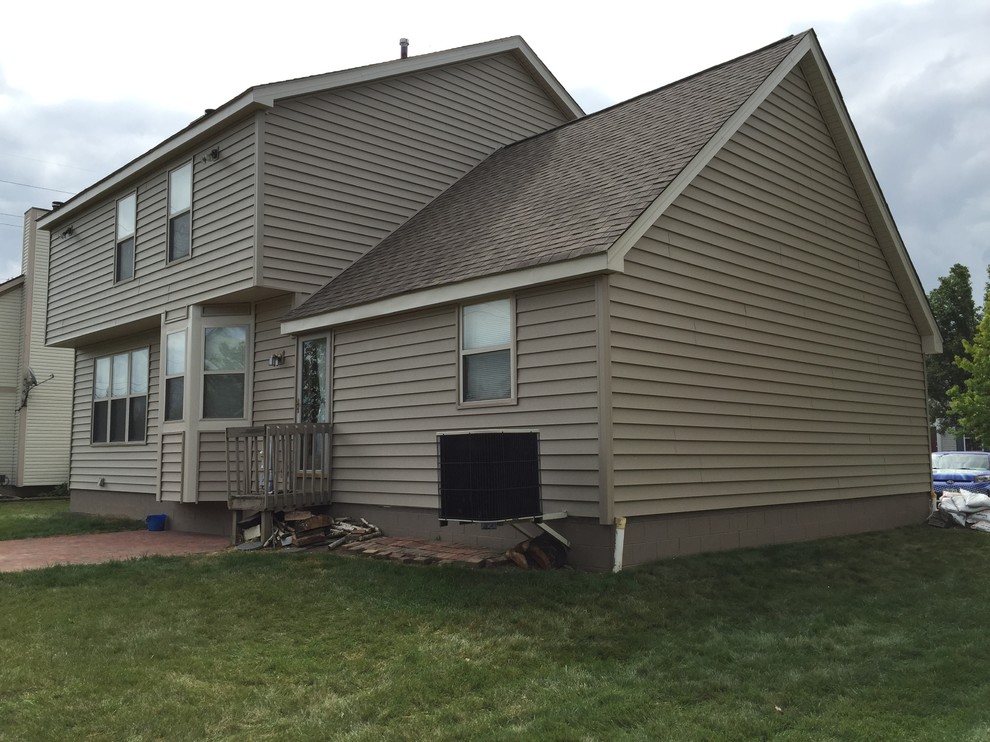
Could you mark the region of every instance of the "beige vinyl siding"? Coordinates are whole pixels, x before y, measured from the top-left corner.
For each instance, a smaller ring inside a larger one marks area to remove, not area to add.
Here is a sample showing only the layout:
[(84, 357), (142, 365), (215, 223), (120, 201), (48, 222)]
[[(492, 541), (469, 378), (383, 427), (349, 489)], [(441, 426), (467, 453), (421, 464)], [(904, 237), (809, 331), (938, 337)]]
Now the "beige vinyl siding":
[[(255, 311), (255, 341), (253, 387), (253, 417), (255, 425), (291, 422), (295, 420), (295, 391), (297, 370), (295, 359), (296, 344), (294, 336), (283, 336), (280, 332), (280, 320), (292, 307), (292, 295), (288, 295), (256, 304)], [(275, 367), (268, 366), (271, 355), (285, 352), (285, 364)]]
[(19, 431), (21, 470), (18, 483), (23, 486), (55, 485), (68, 481), (71, 438), (71, 414), (73, 391), (74, 351), (69, 349), (45, 347), (45, 315), (48, 295), (49, 233), (35, 228), (34, 219), (45, 213), (41, 208), (28, 211), (25, 228), (25, 306), (30, 306), (30, 314), (25, 317), (23, 367), (30, 367), (43, 384), (31, 391), (29, 405), (22, 411)]
[[(72, 489), (97, 490), (99, 478), (105, 478), (104, 491), (156, 495), (158, 491), (159, 457), (158, 425), (159, 421), (159, 395), (160, 333), (156, 330), (77, 350), (74, 399), (72, 423), (72, 451), (70, 485)], [(110, 354), (134, 350), (143, 347), (150, 347), (149, 368), (148, 426), (146, 442), (138, 443), (92, 445), (91, 440), (93, 379), (95, 359)]]
[(541, 436), (543, 494), (546, 511), (563, 510), (579, 516), (598, 516), (598, 414), (595, 291), (593, 283), (579, 283), (519, 293), (516, 299), (518, 405), (457, 409), (457, 307), (449, 306), (336, 330), (334, 335), (333, 420), (333, 494), (335, 502), (437, 508), (436, 432), (498, 428), (539, 429)]
[(500, 146), (565, 122), (565, 117), (512, 56), (502, 55), (279, 103), (265, 118), (264, 248), (264, 286), (309, 293), (320, 287)]
[(202, 502), (213, 501), (226, 501), (227, 495), (227, 478), (226, 437), (224, 431), (202, 431), (198, 432), (199, 444), (198, 501)]
[(24, 291), (23, 283), (16, 279), (18, 283), (7, 286), (0, 285), (0, 347), (8, 349), (13, 352), (0, 353), (0, 474), (6, 475), (11, 483), (17, 482), (17, 424), (18, 414), (16, 410), (20, 403), (19, 390), (21, 371), (21, 329), (23, 325)]
[(627, 255), (624, 274), (611, 278), (614, 466), (616, 515), (627, 515), (925, 492), (929, 490), (924, 373), (920, 339), (803, 76), (797, 69), (789, 76)]
[(180, 430), (176, 431), (163, 432), (161, 436), (161, 454), (160, 499), (166, 501), (181, 502), (183, 492), (184, 452), (185, 431)]
[[(122, 189), (113, 198), (79, 215), (72, 223), (74, 234), (65, 238), (55, 234), (52, 247), (51, 292), (48, 323), (49, 342), (64, 343), (126, 323), (148, 319), (191, 303), (206, 301), (252, 286), (254, 278), (255, 165), (256, 153), (253, 119), (238, 126), (222, 138), (172, 161), (136, 185), (137, 199), (137, 225), (135, 241), (135, 279), (114, 285), (115, 199), (134, 191), (134, 186)], [(166, 265), (167, 201), (167, 171), (193, 160), (192, 258)], [(215, 146), (222, 152), (219, 161), (202, 162), (202, 154)]]

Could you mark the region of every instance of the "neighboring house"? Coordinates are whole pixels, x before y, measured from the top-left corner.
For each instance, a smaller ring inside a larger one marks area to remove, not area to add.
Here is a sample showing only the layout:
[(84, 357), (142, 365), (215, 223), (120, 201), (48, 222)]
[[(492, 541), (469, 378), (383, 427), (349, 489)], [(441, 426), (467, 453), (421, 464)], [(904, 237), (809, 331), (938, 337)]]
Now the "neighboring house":
[[(180, 528), (227, 529), (227, 445), (260, 445), (236, 464), (235, 508), (253, 503), (244, 491), (267, 481), (269, 506), (287, 505), (303, 472), (312, 487), (308, 500), (375, 521), (387, 531), (494, 545), (515, 542), (512, 530), (438, 524), (438, 433), (490, 430), (538, 430), (544, 511), (569, 514), (553, 526), (572, 541), (571, 562), (594, 570), (687, 553), (889, 527), (924, 519), (930, 489), (923, 353), (938, 351), (940, 339), (922, 290), (813, 33), (808, 31), (586, 118), (519, 37), (249, 90), (42, 219), (42, 228), (72, 235), (53, 244), (48, 342), (77, 348), (72, 487), (73, 509), (140, 514), (167, 511)], [(309, 446), (287, 474), (275, 441)], [(267, 436), (244, 428), (269, 424)]]
[(23, 275), (0, 285), (0, 346), (9, 350), (0, 359), (0, 483), (16, 494), (32, 494), (67, 482), (69, 478), (70, 422), (73, 381), (73, 351), (45, 347), (45, 313), (48, 286), (49, 234), (36, 228), (36, 220), (47, 211), (34, 208), (25, 212), (22, 263)]
[(936, 445), (933, 447), (933, 451), (961, 451), (978, 450), (980, 447), (980, 442), (962, 435), (955, 435), (949, 432), (942, 433), (936, 431), (935, 438)]

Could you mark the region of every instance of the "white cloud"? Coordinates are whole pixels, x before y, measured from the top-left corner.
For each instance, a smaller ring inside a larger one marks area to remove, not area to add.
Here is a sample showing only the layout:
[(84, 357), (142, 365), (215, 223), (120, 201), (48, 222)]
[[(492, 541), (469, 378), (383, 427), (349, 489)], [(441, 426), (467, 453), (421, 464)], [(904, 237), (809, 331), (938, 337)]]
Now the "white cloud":
[(21, 264), (20, 260), (14, 260), (4, 257), (0, 262), (0, 283), (11, 278), (18, 276), (21, 272)]
[(990, 254), (990, 141), (990, 47), (980, 40), (990, 34), (990, 5), (944, 0), (893, 12), (883, 7), (860, 12), (845, 22), (821, 27), (824, 45), (863, 143), (926, 290), (933, 288), (953, 263), (961, 262), (969, 267), (977, 293), (981, 292)]

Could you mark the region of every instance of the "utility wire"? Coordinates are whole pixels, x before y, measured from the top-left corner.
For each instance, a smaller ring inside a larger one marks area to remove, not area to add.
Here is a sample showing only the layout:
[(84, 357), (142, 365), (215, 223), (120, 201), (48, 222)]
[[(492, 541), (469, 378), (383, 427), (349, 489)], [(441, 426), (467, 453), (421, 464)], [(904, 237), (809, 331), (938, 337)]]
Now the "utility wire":
[(32, 185), (0, 179), (0, 183), (4, 183), (17, 186), (49, 191), (72, 195), (76, 192), (72, 192), (58, 189), (54, 189)]

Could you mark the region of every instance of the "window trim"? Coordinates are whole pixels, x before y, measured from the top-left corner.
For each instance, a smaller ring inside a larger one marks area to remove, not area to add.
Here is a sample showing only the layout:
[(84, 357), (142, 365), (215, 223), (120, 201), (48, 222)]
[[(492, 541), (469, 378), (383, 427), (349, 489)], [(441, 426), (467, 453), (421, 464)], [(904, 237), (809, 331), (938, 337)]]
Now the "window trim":
[[(136, 250), (137, 244), (136, 240), (137, 226), (137, 192), (135, 190), (115, 201), (114, 233), (113, 270), (114, 285), (134, 280), (136, 273)], [(120, 226), (121, 204), (129, 199), (133, 200), (133, 230), (122, 236), (120, 232)], [(122, 279), (119, 269), (120, 263), (120, 247), (127, 240), (131, 241), (130, 275)]]
[[(147, 445), (150, 412), (151, 370), (151, 346), (144, 345), (100, 356), (93, 357), (93, 379), (91, 387), (90, 445), (97, 446)], [(143, 351), (147, 354), (146, 387), (143, 394), (131, 394), (131, 385), (134, 353)], [(112, 400), (125, 400), (124, 430), (125, 434), (124, 440), (110, 440)], [(127, 356), (127, 394), (113, 396), (113, 359), (118, 356)], [(130, 440), (131, 421), (131, 399), (145, 398), (142, 438)], [(97, 369), (98, 362), (105, 359), (110, 363), (109, 384), (106, 397), (97, 399), (96, 395)], [(97, 403), (107, 404), (106, 429), (106, 440), (95, 440)]]
[(326, 375), (325, 386), (322, 390), (326, 397), (326, 420), (321, 422), (331, 422), (333, 413), (332, 393), (333, 387), (333, 373), (334, 369), (333, 358), (333, 331), (323, 331), (325, 332), (297, 336), (295, 351), (296, 355), (295, 386), (295, 421), (301, 424), (302, 408), (302, 391), (303, 373), (305, 362), (303, 350), (305, 343), (317, 340), (326, 340)]
[[(162, 358), (162, 393), (161, 418), (163, 423), (176, 423), (186, 420), (188, 413), (188, 394), (187, 383), (189, 363), (189, 330), (184, 324), (181, 328), (177, 327), (170, 331), (165, 328)], [(174, 335), (183, 335), (183, 362), (181, 371), (177, 373), (168, 373), (168, 339)], [(181, 415), (177, 418), (168, 418), (169, 389), (168, 382), (174, 379), (182, 379), (183, 392), (182, 396)]]
[[(458, 304), (457, 311), (457, 408), (472, 408), (514, 405), (518, 404), (517, 391), (517, 365), (516, 332), (517, 319), (515, 295), (497, 295)], [(465, 400), (466, 385), (464, 358), (468, 356), (497, 351), (500, 350), (509, 350), (510, 396), (503, 398), (480, 400)], [(497, 301), (508, 301), (509, 309), (509, 342), (501, 344), (471, 349), (464, 349), (464, 312), (466, 308)]]
[[(194, 163), (190, 160), (168, 171), (166, 178), (167, 201), (166, 206), (166, 264), (178, 263), (191, 259), (192, 255), (192, 215)], [(189, 206), (178, 212), (172, 214), (172, 202), (173, 198), (172, 187), (172, 175), (188, 165), (189, 171)], [(187, 254), (175, 258), (172, 257), (172, 221), (187, 214), (189, 218), (189, 241)]]
[[(197, 396), (198, 408), (197, 419), (208, 422), (248, 420), (251, 414), (252, 367), (254, 362), (253, 339), (254, 320), (251, 316), (243, 315), (234, 316), (211, 316), (202, 318), (198, 324), (198, 392)], [(246, 331), (244, 367), (241, 372), (220, 371), (210, 372), (206, 370), (206, 338), (208, 330), (225, 327), (244, 327)], [(244, 378), (244, 389), (242, 403), (242, 415), (238, 417), (206, 417), (205, 412), (206, 390), (206, 376), (239, 372)]]

